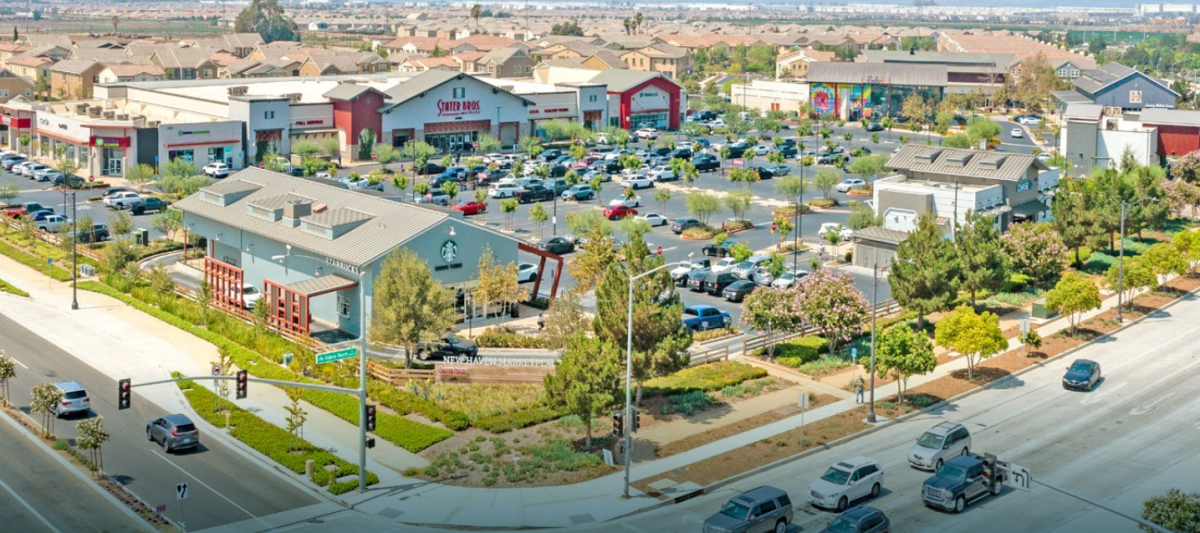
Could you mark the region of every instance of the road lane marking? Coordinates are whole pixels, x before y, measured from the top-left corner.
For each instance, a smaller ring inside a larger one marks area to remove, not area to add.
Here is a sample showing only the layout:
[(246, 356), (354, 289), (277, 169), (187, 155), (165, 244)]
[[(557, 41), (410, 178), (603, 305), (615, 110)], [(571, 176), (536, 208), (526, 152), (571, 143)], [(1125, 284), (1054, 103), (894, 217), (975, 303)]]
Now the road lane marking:
[(18, 360), (10, 356), (8, 358), (22, 367), (28, 370), (30, 368)]
[(48, 521), (45, 517), (29, 504), (14, 490), (1, 480), (0, 481), (0, 487), (3, 487), (7, 491), (19, 502), (25, 507), (47, 527), (55, 533), (62, 533), (61, 531)]
[(1121, 383), (1110, 386), (1102, 386), (1100, 390), (1086, 395), (1080, 402), (1081, 405), (1088, 405), (1106, 400), (1122, 388), (1129, 384), (1127, 383)]
[(648, 533), (644, 530), (636, 527), (627, 523), (622, 522), (622, 525), (627, 528), (638, 533)]
[(264, 526), (269, 527), (267, 523), (236, 503), (191, 474), (181, 467), (177, 465), (161, 454), (157, 451), (152, 449), (151, 452), (155, 455), (161, 458), (169, 464), (190, 477), (197, 482), (218, 496), (245, 513), (252, 518), (257, 520)]

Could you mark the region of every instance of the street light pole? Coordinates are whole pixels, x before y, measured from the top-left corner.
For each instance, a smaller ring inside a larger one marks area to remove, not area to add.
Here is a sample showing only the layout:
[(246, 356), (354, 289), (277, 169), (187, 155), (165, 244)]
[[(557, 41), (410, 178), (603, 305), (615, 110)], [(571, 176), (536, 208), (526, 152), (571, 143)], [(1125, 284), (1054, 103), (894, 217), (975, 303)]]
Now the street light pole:
[(876, 343), (877, 290), (877, 282), (879, 269), (877, 255), (873, 263), (872, 294), (871, 304), (872, 308), (871, 333), (870, 366), (870, 396), (868, 406), (867, 422), (872, 424), (876, 423), (875, 402), (875, 385)]
[[(71, 310), (79, 310), (79, 305), (77, 295), (78, 267), (78, 262), (77, 243), (79, 236), (77, 210), (77, 201), (76, 192), (71, 192), (72, 204), (72, 300)], [(66, 186), (66, 180), (64, 177), (64, 191)]]
[(1116, 320), (1120, 325), (1123, 320), (1122, 308), (1123, 306), (1123, 261), (1125, 221), (1127, 202), (1122, 200), (1120, 208), (1119, 254), (1118, 281), (1118, 303), (1116, 311)]

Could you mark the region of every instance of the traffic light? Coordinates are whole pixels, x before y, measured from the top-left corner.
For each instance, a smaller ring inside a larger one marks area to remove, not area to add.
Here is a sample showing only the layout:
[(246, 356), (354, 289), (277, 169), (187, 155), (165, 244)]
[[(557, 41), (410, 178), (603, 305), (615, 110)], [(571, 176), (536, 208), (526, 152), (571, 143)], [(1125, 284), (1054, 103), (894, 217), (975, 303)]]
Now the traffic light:
[(244, 370), (239, 370), (236, 375), (236, 399), (245, 399), (247, 396), (248, 372)]
[(624, 436), (624, 416), (623, 412), (619, 411), (615, 411), (613, 414), (613, 428), (614, 436), (618, 438)]
[(118, 385), (118, 404), (119, 410), (129, 409), (131, 405), (131, 380), (128, 378), (119, 380)]
[(374, 431), (376, 426), (376, 406), (367, 404), (365, 408), (366, 410), (365, 416), (366, 420), (366, 431)]
[(636, 434), (640, 427), (640, 410), (634, 408), (633, 412), (633, 416), (631, 422), (631, 431)]

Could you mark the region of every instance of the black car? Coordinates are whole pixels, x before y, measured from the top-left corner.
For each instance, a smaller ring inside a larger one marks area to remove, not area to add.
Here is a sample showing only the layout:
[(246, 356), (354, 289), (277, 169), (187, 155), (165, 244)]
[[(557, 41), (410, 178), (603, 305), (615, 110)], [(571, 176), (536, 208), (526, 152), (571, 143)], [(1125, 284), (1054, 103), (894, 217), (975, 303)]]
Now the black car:
[(543, 161), (551, 161), (563, 156), (563, 152), (558, 149), (550, 149), (546, 150), (539, 154), (539, 158)]
[(425, 175), (441, 174), (446, 171), (446, 167), (442, 165), (435, 163), (429, 162), (423, 166), (418, 169), (418, 174)]
[(482, 179), (476, 178), (479, 183), (483, 183), (490, 184), (498, 181), (508, 176), (509, 172), (500, 168), (496, 168), (486, 172), (486, 177)]
[(692, 151), (688, 148), (679, 148), (670, 152), (670, 158), (675, 159), (690, 159), (693, 155)]
[(729, 157), (734, 158), (739, 158), (743, 157), (746, 151), (750, 148), (749, 144), (745, 143), (736, 143), (728, 146), (730, 152)]
[(702, 292), (704, 289), (704, 279), (712, 272), (707, 268), (698, 268), (690, 271), (687, 276), (686, 286), (693, 292)]
[(83, 179), (75, 175), (65, 176), (60, 175), (54, 179), (53, 184), (54, 187), (62, 187), (66, 182), (66, 187), (70, 189), (79, 189), (83, 188), (85, 183)]
[(780, 155), (787, 158), (794, 158), (797, 156), (798, 152), (797, 148), (793, 145), (785, 145), (779, 148)]
[(517, 197), (518, 203), (522, 204), (549, 200), (553, 200), (555, 195), (554, 191), (542, 185), (530, 185), (525, 187), (523, 192), (518, 193)]
[(703, 255), (721, 258), (730, 255), (730, 249), (735, 243), (731, 241), (726, 241), (720, 245), (712, 244), (705, 245), (702, 249)]
[(565, 166), (561, 165), (555, 165), (551, 167), (550, 177), (557, 178), (566, 176), (569, 169)]
[(697, 219), (685, 217), (686, 218), (679, 218), (674, 221), (671, 227), (672, 232), (678, 235), (689, 228), (696, 227), (700, 227), (701, 223)]
[(570, 239), (562, 237), (553, 237), (538, 245), (538, 248), (544, 251), (558, 255), (562, 255), (573, 252), (575, 249), (575, 243)]
[(717, 113), (713, 111), (709, 110), (704, 110), (696, 113), (693, 117), (696, 121), (709, 121), (717, 119)]
[(781, 146), (786, 146), (795, 147), (797, 143), (795, 139), (790, 138), (788, 139), (783, 139), (780, 145)]
[(738, 280), (727, 286), (722, 292), (724, 299), (731, 302), (742, 302), (746, 296), (755, 290), (757, 286), (754, 282), (747, 280)]
[(475, 342), (468, 340), (459, 338), (452, 334), (447, 334), (439, 340), (419, 343), (417, 350), (417, 357), (423, 361), (432, 357), (441, 358), (449, 356), (457, 356), (478, 357), (478, 346)]
[(1063, 378), (1062, 382), (1064, 389), (1070, 390), (1091, 391), (1102, 378), (1100, 364), (1093, 361), (1082, 359), (1078, 359), (1072, 363)]
[(143, 196), (141, 203), (132, 207), (132, 211), (134, 215), (141, 215), (150, 212), (160, 212), (166, 210), (169, 204), (165, 201), (159, 198), (151, 196)]
[(715, 172), (721, 168), (721, 164), (718, 159), (710, 155), (702, 154), (693, 158), (692, 162), (696, 169), (701, 172)]
[(84, 228), (79, 229), (77, 238), (78, 242), (83, 243), (101, 242), (110, 239), (110, 234), (106, 224), (94, 224), (91, 230)]
[(725, 288), (739, 280), (733, 273), (728, 271), (717, 273), (710, 271), (703, 280), (702, 285), (704, 291), (715, 296), (720, 295)]
[(751, 169), (757, 172), (760, 180), (765, 180), (772, 179), (775, 175), (773, 171), (765, 167), (759, 166), (755, 167), (751, 167)]
[(876, 132), (881, 131), (884, 129), (881, 123), (877, 122), (871, 122), (866, 126), (865, 130), (868, 132)]
[(820, 533), (841, 533), (845, 532), (872, 533), (890, 531), (890, 521), (883, 512), (875, 508), (867, 506), (858, 506), (843, 513), (828, 524)]
[(132, 189), (124, 187), (110, 187), (103, 192), (102, 197), (107, 197), (111, 195), (123, 192), (137, 192)]
[(661, 157), (666, 157), (672, 153), (672, 149), (668, 147), (658, 147), (652, 149), (648, 151), (649, 154)]

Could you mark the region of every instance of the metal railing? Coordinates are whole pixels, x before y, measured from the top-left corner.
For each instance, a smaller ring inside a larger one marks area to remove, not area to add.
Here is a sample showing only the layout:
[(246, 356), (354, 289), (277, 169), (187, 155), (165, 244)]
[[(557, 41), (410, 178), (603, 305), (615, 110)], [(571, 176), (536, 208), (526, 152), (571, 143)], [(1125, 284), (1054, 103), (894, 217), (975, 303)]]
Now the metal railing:
[[(757, 351), (770, 345), (782, 343), (794, 339), (818, 333), (818, 329), (811, 327), (804, 327), (797, 331), (786, 333), (779, 333), (764, 335), (744, 340), (742, 344), (742, 355), (750, 355)], [(891, 315), (900, 311), (902, 307), (894, 300), (888, 300), (875, 305), (875, 313), (880, 317)], [(869, 319), (862, 326), (869, 328), (870, 324)]]

